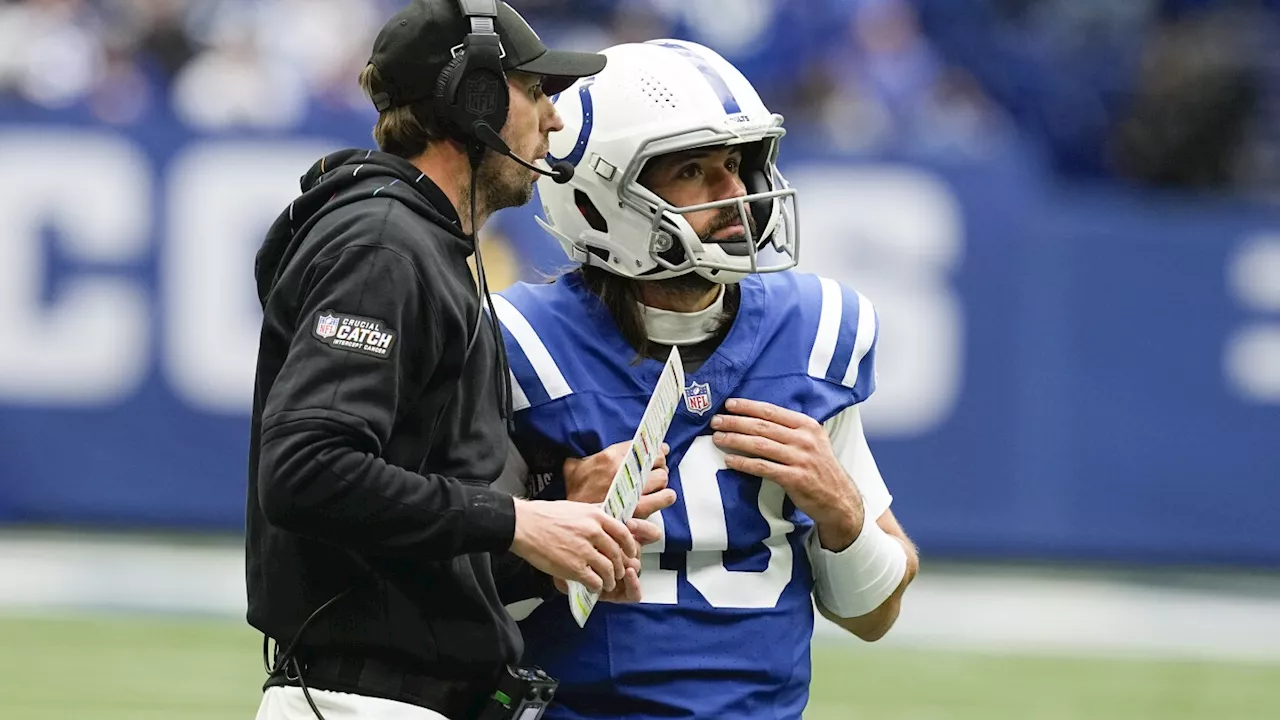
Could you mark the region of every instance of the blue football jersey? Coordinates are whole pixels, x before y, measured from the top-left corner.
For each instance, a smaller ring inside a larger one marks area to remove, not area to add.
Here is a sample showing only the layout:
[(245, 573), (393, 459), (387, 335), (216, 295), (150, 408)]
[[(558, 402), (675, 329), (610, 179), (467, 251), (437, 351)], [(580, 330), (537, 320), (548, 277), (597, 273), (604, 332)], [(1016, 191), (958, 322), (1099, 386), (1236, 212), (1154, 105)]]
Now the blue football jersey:
[[(597, 603), (584, 628), (578, 628), (562, 595), (546, 601), (520, 624), (527, 645), (524, 661), (539, 665), (562, 683), (547, 717), (557, 720), (580, 718), (800, 718), (809, 695), (813, 578), (804, 543), (813, 524), (773, 482), (726, 469), (724, 454), (712, 442), (709, 420), (731, 396), (761, 400), (804, 413), (820, 422), (867, 398), (874, 389), (877, 325), (874, 310), (864, 297), (832, 280), (790, 271), (748, 277), (742, 281), (739, 310), (719, 348), (694, 372), (686, 372), (684, 397), (668, 431), (670, 482), (678, 497), (676, 504), (650, 519), (664, 528), (664, 540), (644, 549), (641, 580), (645, 599), (637, 604)], [(632, 438), (661, 371), (662, 362), (637, 358), (604, 308), (576, 274), (546, 285), (516, 284), (493, 298), (508, 348), (516, 408), (516, 445), (527, 458), (555, 447), (563, 456), (586, 456)], [(539, 498), (564, 498), (561, 480), (539, 489)]]

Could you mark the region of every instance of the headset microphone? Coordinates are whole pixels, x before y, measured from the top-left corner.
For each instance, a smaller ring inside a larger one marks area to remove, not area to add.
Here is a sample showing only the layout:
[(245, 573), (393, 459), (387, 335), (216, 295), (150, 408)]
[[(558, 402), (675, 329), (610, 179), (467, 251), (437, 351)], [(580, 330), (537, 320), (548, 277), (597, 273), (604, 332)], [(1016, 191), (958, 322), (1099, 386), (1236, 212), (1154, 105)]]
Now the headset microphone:
[(547, 171), (525, 161), (514, 154), (498, 134), (485, 122), (476, 122), (472, 127), (474, 137), (495, 152), (505, 156), (521, 165), (542, 175), (552, 178), (555, 183), (562, 184), (566, 183), (574, 176), (574, 165), (564, 160), (557, 161), (551, 165), (551, 170)]
[(573, 165), (565, 160), (559, 160), (550, 165), (551, 169), (555, 174), (551, 178), (558, 184), (563, 184), (572, 179), (575, 169)]

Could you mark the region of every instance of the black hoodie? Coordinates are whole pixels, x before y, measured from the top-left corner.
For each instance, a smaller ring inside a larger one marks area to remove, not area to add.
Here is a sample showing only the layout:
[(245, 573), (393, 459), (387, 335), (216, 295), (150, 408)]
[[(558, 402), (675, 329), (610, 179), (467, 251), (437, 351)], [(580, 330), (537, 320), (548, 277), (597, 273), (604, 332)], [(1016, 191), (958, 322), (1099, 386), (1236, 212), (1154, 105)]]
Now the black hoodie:
[[(445, 194), (406, 160), (379, 152), (348, 150), (322, 158), (301, 180), (303, 193), (274, 222), (257, 257), (256, 278), (264, 315), (257, 366), (247, 504), (248, 622), (285, 647), (314, 610), (349, 588), (350, 592), (314, 618), (299, 641), (298, 657), (333, 652), (379, 658), (436, 678), (487, 677), (522, 654), (522, 640), (497, 594), (489, 554), (508, 551), (516, 528), (512, 497), (489, 487), (504, 467), (507, 439), (495, 383), (501, 352), (486, 317), (464, 368), (464, 351), (477, 330), (478, 297), (467, 259), (474, 250)], [(336, 690), (361, 691), (316, 679), (315, 686)]]

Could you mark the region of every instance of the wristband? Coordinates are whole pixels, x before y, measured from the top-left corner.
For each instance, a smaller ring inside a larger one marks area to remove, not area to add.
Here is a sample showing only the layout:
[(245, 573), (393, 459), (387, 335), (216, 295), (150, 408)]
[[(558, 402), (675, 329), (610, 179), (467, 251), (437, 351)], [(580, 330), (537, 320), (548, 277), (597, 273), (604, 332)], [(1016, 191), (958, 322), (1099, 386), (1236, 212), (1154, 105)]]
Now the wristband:
[(811, 537), (811, 551), (815, 580), (815, 594), (824, 607), (839, 618), (852, 618), (867, 614), (878, 607), (895, 592), (905, 574), (907, 562), (906, 550), (897, 538), (887, 533), (873, 520), (868, 519), (856, 540), (847, 548), (837, 553), (821, 547), (815, 530)]

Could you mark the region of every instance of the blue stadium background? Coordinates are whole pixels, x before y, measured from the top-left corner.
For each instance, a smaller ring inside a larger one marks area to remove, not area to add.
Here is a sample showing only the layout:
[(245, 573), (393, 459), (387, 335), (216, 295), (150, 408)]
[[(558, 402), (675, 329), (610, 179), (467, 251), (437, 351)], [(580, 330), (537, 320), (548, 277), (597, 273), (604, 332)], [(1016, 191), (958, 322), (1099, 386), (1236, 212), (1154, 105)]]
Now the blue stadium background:
[[(884, 322), (880, 390), (868, 405), (868, 427), (900, 519), (928, 556), (1280, 566), (1280, 538), (1272, 518), (1280, 503), (1280, 191), (1280, 2), (1056, 2), (1049, 0), (705, 0), (630, 2), (515, 2), (548, 42), (593, 49), (624, 40), (670, 35), (705, 42), (739, 64), (789, 122), (782, 170), (800, 191), (802, 266), (855, 285), (875, 301)], [(353, 86), (373, 31), (397, 3), (278, 0), (138, 3), (53, 1), (0, 3), (0, 121), (0, 504), (0, 524), (239, 531), (243, 516), (249, 400), (258, 320), (251, 261), (264, 229), (295, 192), (297, 178), (320, 154), (344, 146), (369, 146), (372, 116)], [(564, 263), (559, 248), (532, 223), (536, 204), (498, 216), (488, 236), (502, 281), (537, 278)], [(1190, 54), (1203, 60), (1191, 71), (1178, 62)]]

